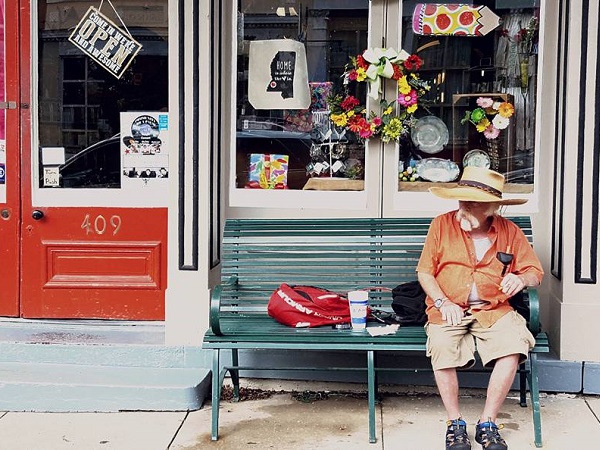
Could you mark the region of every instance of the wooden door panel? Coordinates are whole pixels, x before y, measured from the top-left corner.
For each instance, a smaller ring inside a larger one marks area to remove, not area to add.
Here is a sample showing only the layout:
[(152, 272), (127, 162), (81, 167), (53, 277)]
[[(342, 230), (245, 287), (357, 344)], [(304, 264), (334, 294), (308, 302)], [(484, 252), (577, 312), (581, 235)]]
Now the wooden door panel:
[[(22, 285), (22, 316), (29, 318), (73, 318), (141, 320), (164, 320), (164, 293), (166, 286), (166, 230), (167, 208), (44, 208), (44, 218), (35, 220), (29, 216), (24, 219), (26, 223), (23, 244), (23, 259), (27, 267), (26, 283)], [(145, 216), (151, 220), (140, 221)]]
[(161, 271), (160, 262), (161, 242), (142, 242), (136, 243), (116, 242), (94, 243), (61, 241), (42, 241), (42, 246), (45, 250), (45, 255), (47, 262), (47, 272), (46, 281), (42, 288), (103, 288), (126, 289), (138, 288), (143, 289), (161, 289), (160, 276)]

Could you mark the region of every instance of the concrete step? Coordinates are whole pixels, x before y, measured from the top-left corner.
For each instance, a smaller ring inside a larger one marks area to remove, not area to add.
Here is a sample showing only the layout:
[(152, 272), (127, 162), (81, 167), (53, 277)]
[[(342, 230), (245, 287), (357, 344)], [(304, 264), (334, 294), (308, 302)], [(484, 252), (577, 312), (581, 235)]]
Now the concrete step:
[(74, 412), (101, 411), (105, 412), (138, 410), (157, 411), (183, 411), (200, 409), (209, 389), (209, 370), (194, 368), (161, 368), (82, 365), (78, 364), (18, 363), (1, 362), (0, 367), (0, 411)]
[(158, 344), (93, 344), (73, 343), (61, 344), (51, 343), (47, 344), (16, 342), (0, 342), (0, 362), (17, 363), (71, 364), (78, 365), (109, 366), (171, 368), (201, 367), (200, 348), (188, 346), (170, 346)]
[(0, 411), (70, 412), (144, 410), (157, 411), (182, 411), (199, 409), (210, 390), (210, 372), (201, 348), (192, 346), (169, 346), (164, 344), (164, 328), (161, 323), (106, 323), (95, 321), (25, 321), (17, 319), (2, 319), (0, 323)]

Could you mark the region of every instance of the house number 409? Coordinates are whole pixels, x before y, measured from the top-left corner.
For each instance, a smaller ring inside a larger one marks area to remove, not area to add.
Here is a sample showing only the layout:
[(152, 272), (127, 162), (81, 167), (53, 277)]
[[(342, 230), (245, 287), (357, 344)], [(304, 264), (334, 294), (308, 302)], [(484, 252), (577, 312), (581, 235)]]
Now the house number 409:
[(99, 215), (92, 221), (89, 214), (86, 214), (80, 228), (84, 229), (87, 235), (94, 233), (100, 235), (106, 234), (108, 228), (112, 229), (112, 235), (116, 235), (120, 228), (122, 222), (120, 216), (116, 215), (111, 216), (108, 221), (103, 215)]

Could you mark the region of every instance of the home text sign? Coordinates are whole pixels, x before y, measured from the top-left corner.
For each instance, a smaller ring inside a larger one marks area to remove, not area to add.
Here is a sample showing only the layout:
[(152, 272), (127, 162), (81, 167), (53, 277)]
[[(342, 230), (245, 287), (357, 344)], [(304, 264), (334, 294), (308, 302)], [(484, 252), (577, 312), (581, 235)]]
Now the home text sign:
[(116, 77), (120, 78), (134, 58), (141, 49), (142, 45), (122, 30), (96, 8), (91, 6), (68, 39), (72, 43), (97, 62), (106, 70)]

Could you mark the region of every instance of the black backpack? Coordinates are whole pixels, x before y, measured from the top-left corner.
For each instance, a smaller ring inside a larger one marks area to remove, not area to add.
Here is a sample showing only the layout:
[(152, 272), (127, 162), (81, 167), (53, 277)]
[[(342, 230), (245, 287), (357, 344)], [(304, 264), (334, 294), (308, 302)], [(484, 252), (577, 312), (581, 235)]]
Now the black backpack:
[(411, 281), (396, 286), (392, 291), (393, 300), (392, 301), (392, 308), (399, 318), (401, 325), (423, 325), (427, 322), (426, 307), (425, 301), (426, 295), (418, 281)]
[[(418, 281), (413, 281), (401, 284), (392, 290), (393, 299), (392, 304), (392, 308), (399, 318), (401, 324), (406, 325), (423, 325), (427, 322), (426, 307), (425, 301), (426, 295)], [(513, 309), (521, 315), (529, 322), (530, 316), (529, 306), (525, 301), (523, 291), (516, 294), (508, 300)]]

